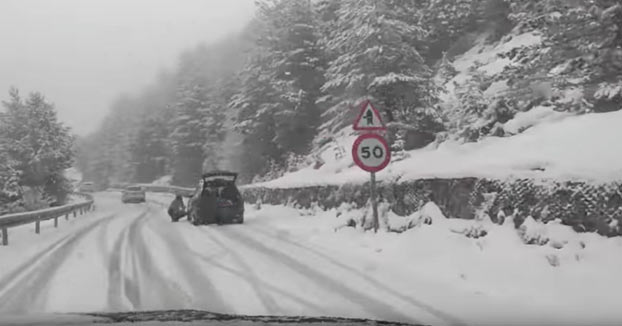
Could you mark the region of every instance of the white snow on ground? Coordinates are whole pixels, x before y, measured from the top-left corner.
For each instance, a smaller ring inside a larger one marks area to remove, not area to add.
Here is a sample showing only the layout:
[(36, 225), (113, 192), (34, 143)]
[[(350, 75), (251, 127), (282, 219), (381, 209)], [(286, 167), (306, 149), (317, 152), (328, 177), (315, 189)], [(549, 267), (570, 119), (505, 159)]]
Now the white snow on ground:
[[(377, 175), (379, 180), (391, 181), (400, 177), (400, 181), (424, 178), (477, 177), (505, 178), (518, 177), (553, 178), (560, 180), (577, 179), (601, 182), (619, 180), (622, 176), (622, 151), (615, 143), (615, 139), (622, 139), (622, 111), (566, 117), (562, 114), (553, 113), (542, 109), (519, 116), (510, 122), (510, 128), (528, 127), (534, 119), (533, 115), (545, 116), (547, 121), (531, 127), (523, 133), (509, 137), (489, 137), (479, 142), (462, 144), (449, 141), (442, 143), (437, 148), (429, 147), (409, 152), (410, 157), (402, 161), (392, 163)], [(329, 161), (318, 170), (308, 167), (268, 182), (251, 185), (278, 188), (286, 188), (317, 185), (339, 185), (349, 183), (362, 183), (369, 180), (369, 174), (352, 164), (351, 151), (347, 150), (342, 158)], [(349, 137), (344, 147), (348, 149), (353, 138)]]
[[(45, 227), (40, 236), (25, 228), (13, 232), (12, 245), (0, 248), (0, 323), (13, 313), (64, 312), (193, 308), (223, 313), (360, 317), (440, 325), (459, 324), (493, 325), (510, 321), (514, 324), (585, 324), (597, 321), (612, 325), (618, 324), (622, 317), (618, 304), (622, 299), (617, 280), (622, 270), (622, 238), (607, 239), (593, 234), (577, 234), (562, 225), (532, 223), (521, 233), (523, 237), (548, 237), (551, 241), (544, 246), (524, 245), (520, 234), (509, 225), (497, 226), (486, 220), (476, 221), (446, 219), (432, 202), (409, 218), (390, 217), (393, 226), (411, 224), (419, 226), (400, 234), (383, 232), (376, 234), (347, 227), (334, 231), (348, 217), (357, 218), (362, 211), (343, 208), (342, 216), (336, 217), (337, 210), (299, 210), (287, 207), (265, 205), (258, 210), (248, 205), (244, 225), (194, 227), (185, 221), (171, 223), (164, 210), (173, 195), (148, 194), (148, 204), (122, 205), (117, 194), (97, 194), (98, 211), (78, 218), (58, 229)], [(464, 229), (486, 230), (488, 234), (480, 239), (466, 238)], [(36, 254), (49, 248), (47, 255)]]
[(514, 118), (506, 122), (503, 127), (504, 131), (509, 134), (517, 134), (535, 125), (554, 121), (558, 121), (572, 115), (568, 113), (555, 111), (552, 107), (542, 106), (537, 106), (526, 112), (518, 112), (514, 117)]
[[(472, 73), (472, 69), (490, 76), (495, 76), (501, 73), (507, 66), (512, 64), (512, 60), (505, 58), (501, 58), (499, 55), (510, 51), (516, 48), (533, 46), (539, 44), (542, 40), (540, 35), (531, 32), (527, 33), (509, 36), (494, 44), (488, 44), (486, 41), (490, 35), (485, 33), (481, 35), (476, 39), (473, 47), (466, 52), (456, 57), (453, 62), (453, 66), (459, 73), (443, 85), (447, 92), (440, 94), (440, 101), (446, 105), (450, 105), (458, 100), (454, 93), (456, 86), (465, 84), (471, 77)], [(506, 81), (499, 81), (492, 84), (484, 93), (487, 97), (491, 97), (501, 94), (507, 87)]]
[[(414, 300), (421, 300), (468, 323), (479, 324), (504, 324), (511, 320), (513, 324), (541, 324), (550, 323), (572, 325), (588, 324), (598, 321), (613, 325), (622, 320), (622, 312), (617, 308), (622, 296), (617, 279), (622, 270), (622, 239), (601, 237), (593, 234), (577, 234), (565, 226), (555, 224), (539, 225), (543, 234), (552, 240), (545, 246), (525, 245), (512, 225), (499, 226), (488, 221), (447, 220), (433, 204), (421, 215), (430, 217), (432, 225), (423, 224), (402, 234), (380, 232), (375, 234), (352, 228), (342, 228), (334, 233), (334, 228), (345, 215), (335, 218), (336, 211), (301, 212), (291, 208), (267, 206), (252, 214), (257, 217), (249, 222), (249, 227), (262, 229), (269, 224), (271, 228), (263, 230), (281, 240), (330, 251), (332, 257), (345, 257), (343, 261), (355, 261), (360, 258), (360, 273), (378, 281), (381, 287), (392, 293), (390, 289)], [(474, 227), (487, 230), (487, 235), (478, 239), (467, 238), (459, 232)], [(377, 296), (389, 299), (391, 295), (380, 290)], [(553, 243), (563, 243), (562, 249), (553, 248)], [(354, 280), (345, 278), (341, 281), (348, 284)], [(350, 211), (350, 215), (363, 214), (359, 211)], [(554, 260), (559, 266), (552, 266)]]

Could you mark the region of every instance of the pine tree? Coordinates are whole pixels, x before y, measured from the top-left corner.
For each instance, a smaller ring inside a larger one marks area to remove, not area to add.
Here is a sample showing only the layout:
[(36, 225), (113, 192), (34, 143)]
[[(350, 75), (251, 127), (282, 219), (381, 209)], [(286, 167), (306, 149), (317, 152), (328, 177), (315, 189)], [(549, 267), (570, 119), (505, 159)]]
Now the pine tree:
[(145, 183), (149, 183), (161, 176), (165, 175), (168, 164), (168, 149), (166, 145), (166, 137), (168, 136), (165, 124), (157, 115), (149, 118), (142, 122), (137, 133), (130, 146), (130, 150), (132, 157), (132, 162), (134, 171), (132, 179), (136, 182)]
[(438, 92), (437, 87), (432, 83), (431, 70), (426, 64), (420, 52), (426, 32), (419, 23), (420, 11), (416, 4), (399, 1), (350, 0), (342, 2), (338, 12), (337, 26), (328, 43), (328, 51), (336, 54), (327, 71), (327, 80), (322, 89), (333, 97), (333, 106), (325, 113), (329, 120), (327, 126), (333, 130), (337, 130), (352, 122), (348, 118), (353, 112), (347, 109), (365, 97), (371, 98), (376, 106), (383, 109), (385, 121), (393, 121), (413, 126), (424, 132), (435, 133), (441, 125), (425, 126), (416, 124), (422, 121), (436, 121), (436, 118), (422, 118), (422, 114), (434, 113)]
[[(523, 90), (536, 83), (551, 83), (554, 92), (572, 87), (582, 87), (585, 91), (585, 98), (598, 106), (594, 106), (595, 110), (607, 109), (606, 100), (598, 97), (598, 88), (619, 83), (622, 78), (622, 16), (622, 3), (618, 0), (605, 0), (596, 2), (587, 0), (572, 1), (551, 0), (547, 1), (529, 1), (512, 3), (510, 17), (521, 31), (536, 31), (542, 35), (543, 43), (524, 51), (507, 53), (506, 57), (521, 63), (507, 69), (513, 91), (518, 94)], [(557, 107), (583, 111), (588, 110), (593, 106), (567, 107), (562, 103), (558, 103)], [(524, 101), (532, 105), (539, 94), (529, 93)], [(619, 105), (614, 105), (615, 109), (619, 109)]]
[(487, 122), (482, 119), (488, 106), (488, 101), (484, 96), (481, 85), (484, 84), (484, 74), (480, 73), (474, 73), (471, 78), (464, 84), (459, 86), (456, 90), (456, 95), (458, 99), (458, 103), (457, 107), (451, 109), (447, 114), (448, 119), (454, 122), (454, 127), (458, 134), (469, 141), (475, 141), (479, 139), (481, 135), (480, 130)]
[(457, 71), (450, 60), (449, 59), (446, 52), (443, 52), (438, 68), (438, 74), (441, 79), (443, 85), (444, 84), (446, 83), (450, 80), (457, 75)]
[(187, 83), (180, 86), (178, 93), (178, 98), (175, 108), (175, 117), (172, 123), (175, 126), (171, 135), (172, 145), (174, 158), (173, 163), (173, 183), (181, 185), (194, 185), (202, 173), (203, 163), (205, 158), (203, 150), (204, 143), (203, 138), (206, 133), (206, 130), (202, 120), (202, 111), (206, 110), (208, 103), (207, 93), (204, 85)]
[(269, 168), (267, 162), (274, 161), (273, 166), (284, 167), (290, 153), (298, 154), (308, 152), (319, 122), (320, 114), (316, 101), (320, 94), (319, 89), (323, 82), (323, 54), (318, 41), (318, 23), (311, 2), (303, 0), (293, 1), (265, 1), (259, 3), (259, 18), (256, 22), (255, 47), (252, 57), (241, 75), (241, 90), (232, 99), (231, 106), (238, 111), (236, 127), (243, 135), (244, 156), (261, 157), (262, 164), (248, 165), (243, 168), (249, 176), (266, 173)]
[(2, 142), (5, 140), (0, 140), (0, 215), (13, 211), (20, 203), (19, 201), (21, 197), (21, 191), (19, 183), (20, 177), (19, 173), (15, 168), (15, 162), (11, 160), (6, 149), (6, 145)]
[(54, 201), (63, 202), (69, 190), (67, 181), (63, 175), (63, 171), (71, 166), (73, 159), (73, 138), (68, 129), (58, 119), (54, 106), (45, 100), (44, 96), (39, 93), (31, 93), (26, 100), (22, 100), (17, 89), (11, 89), (9, 101), (3, 103), (6, 109), (0, 120), (0, 138), (5, 157), (3, 160), (9, 171), (7, 176), (13, 185), (15, 176), (19, 174), (19, 185), (42, 190), (45, 196), (49, 196)]
[(264, 58), (256, 53), (249, 64), (241, 74), (241, 91), (233, 96), (230, 106), (238, 111), (235, 128), (242, 136), (241, 146), (242, 150), (240, 157), (242, 178), (250, 181), (255, 175), (265, 173), (268, 167), (267, 162), (272, 161), (279, 156), (278, 148), (273, 141), (275, 134), (274, 110), (276, 106), (272, 103), (276, 98), (273, 84), (269, 82), (269, 76), (262, 62)]
[[(220, 169), (221, 168), (224, 157), (222, 145), (225, 137), (225, 132), (224, 123), (225, 117), (224, 110), (228, 107), (223, 103), (211, 103), (201, 112), (202, 116), (202, 120), (201, 121), (205, 130), (204, 142), (202, 149), (205, 157), (202, 168), (204, 171)], [(211, 98), (217, 101), (216, 97), (221, 99), (225, 97), (223, 93), (217, 93)]]
[(324, 81), (323, 76), (323, 65), (322, 51), (319, 47), (317, 32), (318, 25), (309, 0), (283, 1), (284, 8), (271, 14), (282, 12), (287, 19), (286, 24), (289, 28), (278, 30), (283, 44), (276, 45), (272, 64), (276, 74), (277, 82), (276, 86), (282, 103), (275, 115), (276, 129), (276, 142), (285, 156), (289, 153), (306, 153), (314, 136), (319, 122), (320, 114), (316, 101), (320, 94), (319, 90)]
[(476, 25), (476, 12), (477, 4), (483, 1), (465, 0), (431, 0), (421, 4), (423, 13), (421, 22), (423, 26), (428, 26), (429, 34), (424, 38), (430, 46), (427, 56), (430, 61), (436, 60), (440, 56), (442, 52), (447, 51), (459, 37), (474, 29)]

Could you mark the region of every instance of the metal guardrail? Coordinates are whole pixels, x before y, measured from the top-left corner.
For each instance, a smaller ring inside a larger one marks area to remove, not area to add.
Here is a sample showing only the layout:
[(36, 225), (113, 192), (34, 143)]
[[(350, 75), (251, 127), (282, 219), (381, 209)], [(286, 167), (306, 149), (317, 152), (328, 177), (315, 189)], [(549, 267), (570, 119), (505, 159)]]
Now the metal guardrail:
[(154, 185), (148, 184), (140, 184), (139, 186), (143, 187), (147, 192), (166, 193), (179, 194), (185, 197), (188, 197), (193, 195), (196, 190), (192, 188), (188, 188), (173, 186)]
[(34, 211), (10, 214), (0, 216), (0, 226), (2, 245), (7, 246), (8, 244), (8, 229), (14, 227), (28, 224), (35, 223), (35, 231), (38, 235), (40, 232), (40, 223), (43, 221), (54, 219), (54, 227), (58, 227), (58, 218), (64, 215), (66, 220), (68, 220), (71, 213), (75, 219), (78, 213), (81, 215), (95, 208), (93, 197), (89, 194), (79, 193), (86, 200), (78, 203), (71, 204)]

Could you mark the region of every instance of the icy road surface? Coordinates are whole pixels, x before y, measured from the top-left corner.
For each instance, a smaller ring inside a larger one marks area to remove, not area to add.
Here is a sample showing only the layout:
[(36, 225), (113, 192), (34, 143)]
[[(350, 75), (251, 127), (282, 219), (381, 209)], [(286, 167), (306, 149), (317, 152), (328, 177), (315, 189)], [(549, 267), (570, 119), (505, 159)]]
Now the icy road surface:
[(52, 224), (43, 225), (41, 235), (34, 234), (32, 225), (10, 230), (11, 246), (0, 248), (0, 316), (52, 312), (96, 312), (181, 309), (197, 309), (226, 314), (354, 317), (437, 325), (494, 324), (511, 318), (517, 323), (556, 321), (572, 322), (572, 314), (565, 317), (525, 297), (496, 294), (453, 282), (442, 281), (432, 273), (415, 274), (405, 261), (381, 258), (380, 249), (355, 250), (331, 240), (331, 235), (314, 223), (319, 218), (300, 216), (284, 216), (296, 210), (276, 207), (255, 210), (248, 206), (245, 225), (195, 227), (185, 221), (171, 223), (165, 211), (166, 196), (149, 194), (150, 202), (145, 204), (123, 205), (117, 193), (96, 194), (97, 210), (69, 221), (61, 220), (59, 229), (54, 229)]

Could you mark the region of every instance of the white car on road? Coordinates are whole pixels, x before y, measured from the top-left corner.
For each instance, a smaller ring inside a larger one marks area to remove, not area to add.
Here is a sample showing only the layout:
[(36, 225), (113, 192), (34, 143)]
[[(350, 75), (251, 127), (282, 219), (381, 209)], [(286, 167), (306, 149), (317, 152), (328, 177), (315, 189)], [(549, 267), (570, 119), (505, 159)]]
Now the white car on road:
[(136, 203), (145, 202), (146, 200), (146, 195), (145, 190), (142, 186), (131, 185), (122, 190), (122, 197), (121, 199), (123, 203), (131, 203), (129, 202)]

